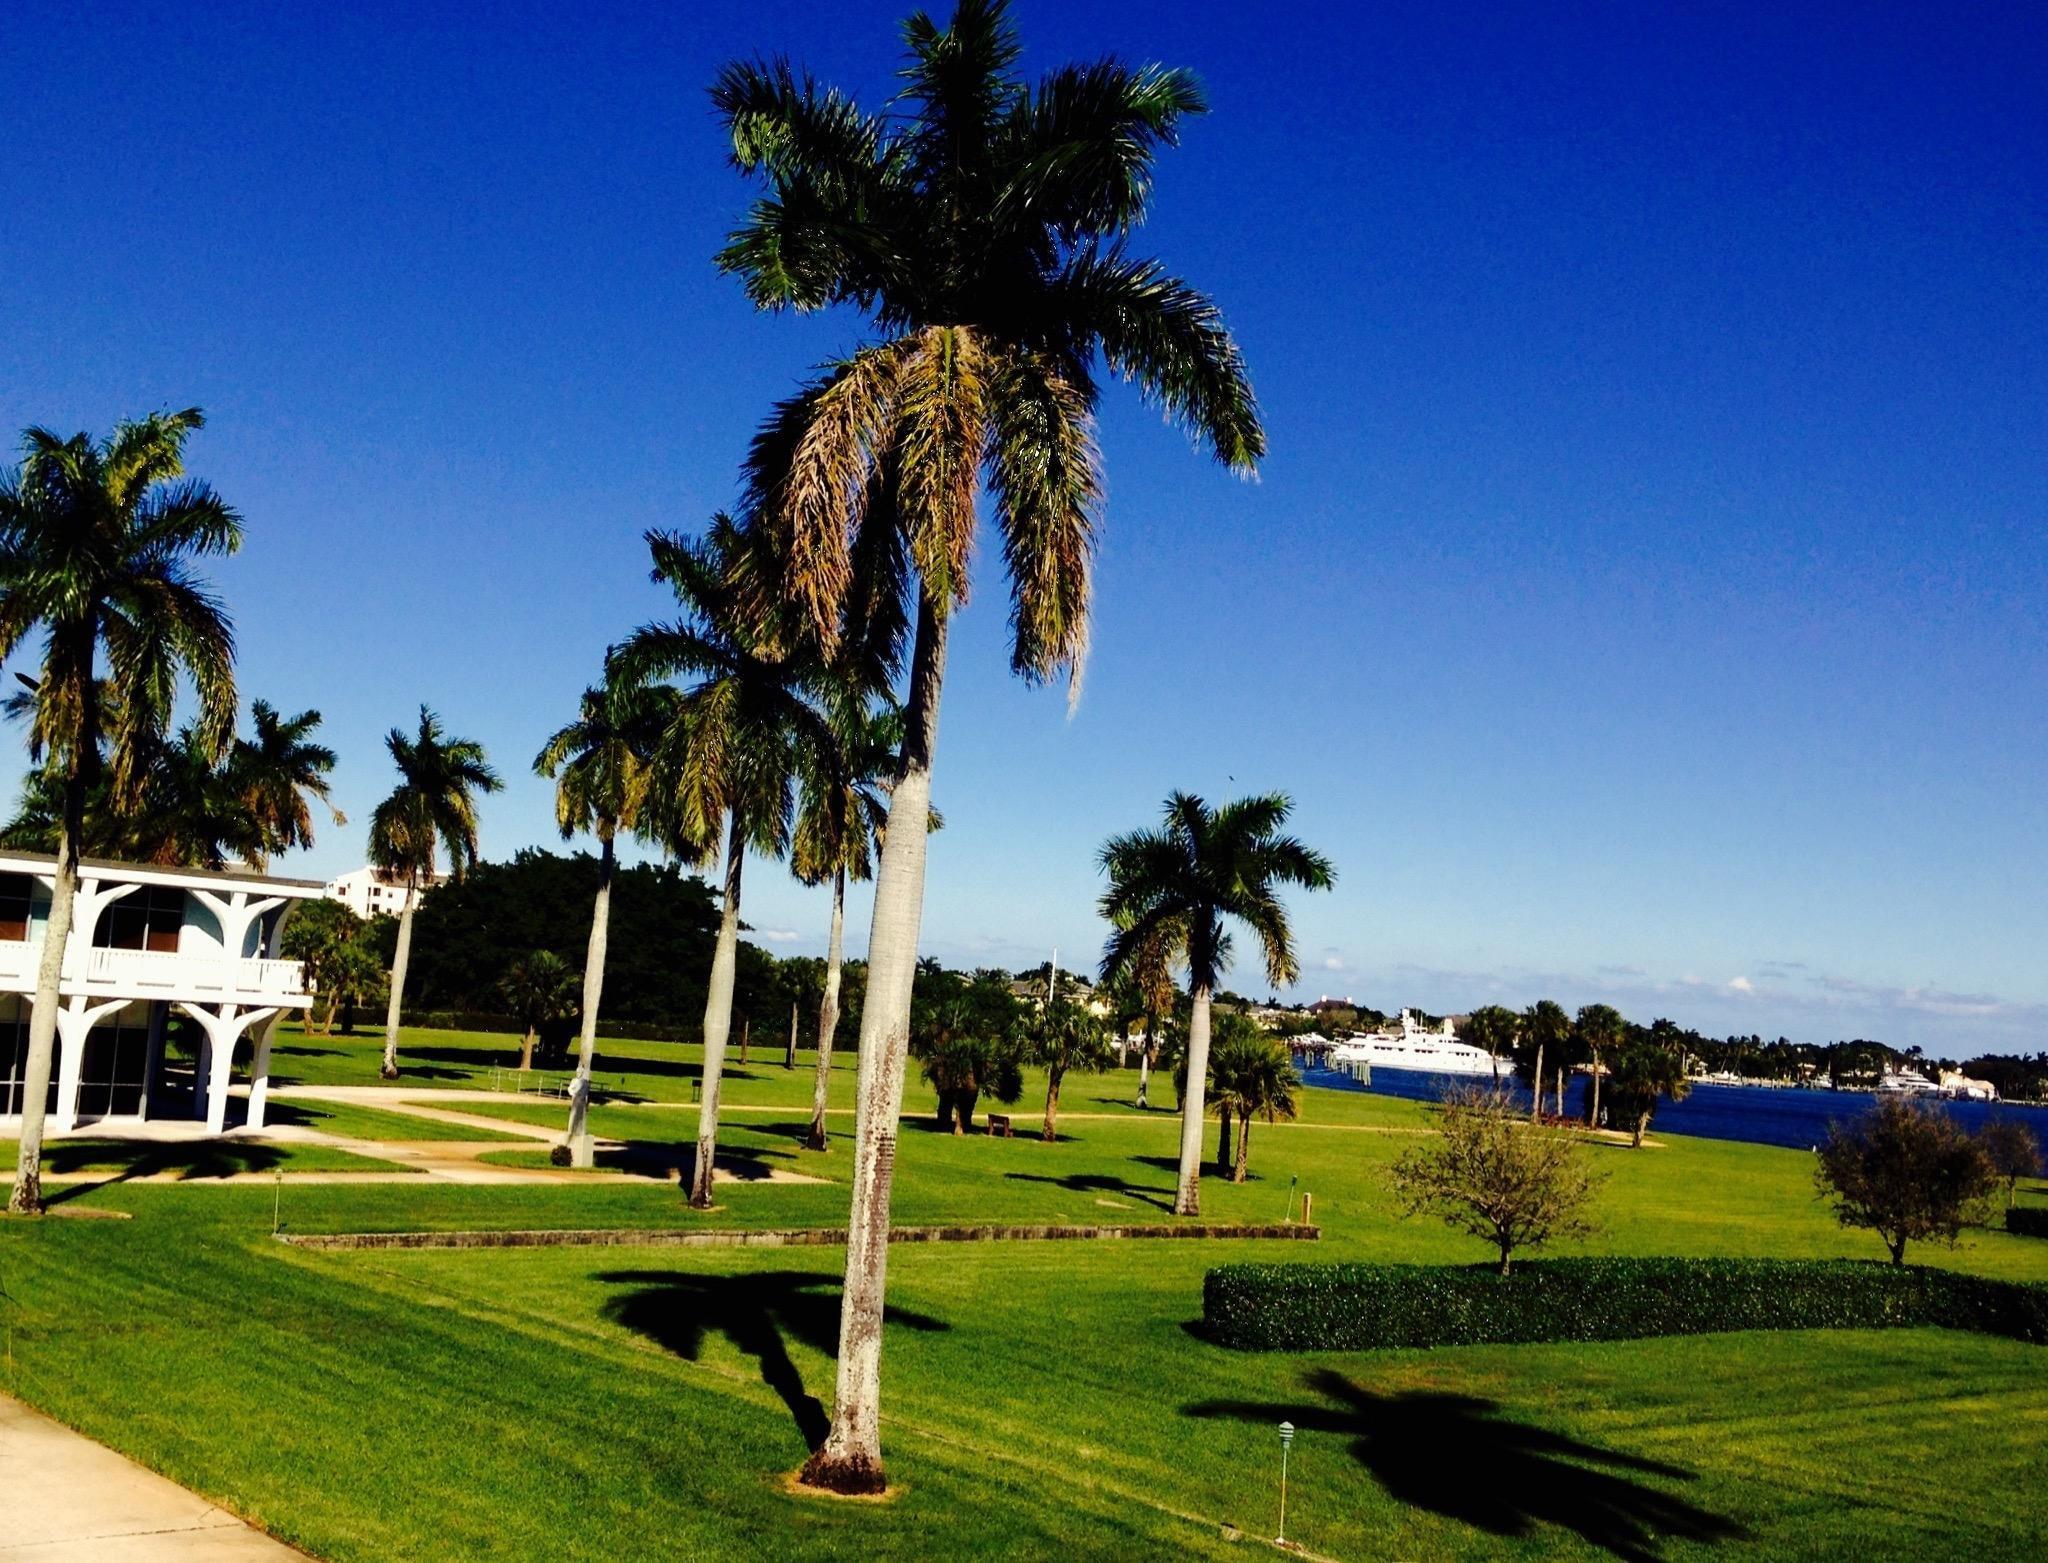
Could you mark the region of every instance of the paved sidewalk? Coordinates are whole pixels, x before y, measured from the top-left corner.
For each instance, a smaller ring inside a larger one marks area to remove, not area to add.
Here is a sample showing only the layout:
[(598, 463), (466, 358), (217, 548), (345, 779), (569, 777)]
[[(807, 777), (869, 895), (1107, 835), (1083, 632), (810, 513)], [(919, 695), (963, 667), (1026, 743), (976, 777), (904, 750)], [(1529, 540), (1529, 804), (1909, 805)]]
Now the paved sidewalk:
[(0, 1563), (284, 1563), (304, 1556), (177, 1485), (4, 1395), (0, 1395)]

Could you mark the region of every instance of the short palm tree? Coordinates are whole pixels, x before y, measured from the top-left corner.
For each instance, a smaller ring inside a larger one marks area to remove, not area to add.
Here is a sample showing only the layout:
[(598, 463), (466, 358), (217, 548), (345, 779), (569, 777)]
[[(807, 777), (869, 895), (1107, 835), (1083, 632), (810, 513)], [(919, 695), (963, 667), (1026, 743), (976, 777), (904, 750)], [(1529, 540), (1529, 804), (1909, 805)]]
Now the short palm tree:
[(525, 1071), (531, 1068), (536, 1040), (542, 1028), (577, 1012), (577, 976), (568, 963), (551, 951), (541, 949), (514, 960), (501, 978), (497, 988), (513, 1015), (524, 1027), (518, 1070)]
[(579, 1058), (571, 1094), (567, 1141), (573, 1167), (587, 1168), (595, 1163), (588, 1123), (588, 1100), (607, 949), (610, 899), (616, 872), (616, 836), (637, 829), (648, 790), (652, 752), (673, 713), (673, 691), (660, 686), (638, 687), (609, 678), (583, 693), (576, 720), (555, 731), (533, 762), (536, 775), (555, 781), (556, 820), (565, 841), (581, 830), (595, 835), (599, 843), (599, 879), (594, 899), (583, 980)]
[(824, 676), (822, 662), (788, 615), (763, 605), (758, 588), (761, 560), (731, 519), (721, 515), (701, 541), (650, 532), (654, 579), (671, 587), (684, 613), (678, 620), (642, 626), (610, 654), (608, 675), (631, 687), (678, 676), (695, 680), (679, 694), (653, 754), (655, 775), (643, 810), (649, 829), (674, 851), (703, 855), (725, 836), (721, 919), (707, 991), (703, 1033), (703, 1075), (690, 1203), (699, 1209), (711, 1206), (723, 1062), (731, 1026), (744, 862), (749, 850), (778, 859), (789, 849), (798, 771), (804, 749), (830, 747), (829, 723), (812, 701)]
[(1238, 1126), (1234, 1155), (1219, 1156), (1219, 1173), (1226, 1171), (1234, 1184), (1246, 1182), (1252, 1119), (1259, 1116), (1270, 1122), (1295, 1119), (1298, 1109), (1295, 1092), (1300, 1082), (1284, 1044), (1248, 1025), (1243, 1032), (1221, 1040), (1211, 1058), (1210, 1080), (1227, 1142), (1231, 1117), (1235, 1116)]
[[(920, 11), (903, 24), (908, 57), (891, 111), (876, 114), (777, 61), (732, 64), (713, 88), (737, 165), (766, 187), (719, 259), (763, 309), (856, 307), (871, 320), (876, 337), (777, 408), (757, 439), (750, 463), (749, 515), (787, 539), (787, 593), (829, 632), (866, 526), (900, 536), (918, 580), (907, 720), (890, 807), (896, 824), (926, 818), (950, 613), (966, 596), (978, 490), (991, 496), (1012, 588), (1013, 668), (1030, 678), (1080, 674), (1103, 484), (1092, 433), (1100, 367), (1137, 384), (1232, 469), (1249, 473), (1264, 452), (1264, 436), (1239, 352), (1210, 300), (1126, 244), (1147, 211), (1154, 157), (1205, 104), (1189, 72), (1108, 60), (1057, 69), (1028, 85), (1015, 69), (1022, 48), (1002, 0), (961, 0), (944, 28)], [(923, 895), (925, 831), (890, 830), (878, 870), (860, 1045), (864, 1064), (832, 1433), (805, 1468), (805, 1482), (846, 1491), (880, 1490), (879, 1363), (891, 1188)]]
[(446, 850), (451, 878), (459, 880), (478, 857), (476, 795), (499, 791), (502, 783), (477, 742), (448, 736), (434, 713), (422, 705), (416, 735), (409, 737), (396, 727), (387, 734), (386, 745), (401, 777), (397, 788), (373, 811), (369, 836), (370, 865), (405, 889), (391, 974), (381, 1074), (388, 1080), (398, 1077), (397, 1043), (415, 911), (422, 892), (433, 884), (439, 852)]
[(1032, 1040), (1033, 1057), (1045, 1068), (1047, 1081), (1042, 1136), (1046, 1143), (1056, 1142), (1060, 1092), (1065, 1075), (1073, 1069), (1099, 1071), (1108, 1065), (1111, 1055), (1110, 1041), (1100, 1020), (1080, 1003), (1062, 994), (1047, 1004), (1036, 1025)]
[(1487, 1051), (1492, 1061), (1494, 1083), (1499, 1086), (1501, 1056), (1512, 1053), (1521, 1031), (1521, 1017), (1508, 1008), (1497, 1004), (1478, 1007), (1468, 1016), (1462, 1029), (1464, 1042)]
[(1279, 891), (1284, 884), (1323, 890), (1335, 882), (1329, 859), (1281, 832), (1291, 811), (1290, 801), (1279, 793), (1242, 799), (1213, 809), (1198, 796), (1177, 792), (1167, 798), (1162, 826), (1112, 838), (1101, 850), (1100, 861), (1109, 881), (1100, 910), (1112, 927), (1101, 967), (1105, 982), (1120, 979), (1146, 942), (1166, 930), (1184, 930), (1191, 1003), (1176, 1214), (1199, 1215), (1200, 1149), (1213, 991), (1231, 953), (1225, 919), (1241, 923), (1257, 940), (1269, 981), (1278, 988), (1299, 975), (1291, 928)]
[(88, 797), (101, 777), (117, 800), (131, 797), (148, 749), (167, 732), (177, 682), (188, 680), (198, 700), (197, 739), (216, 758), (229, 743), (236, 707), (231, 626), (219, 602), (190, 568), (194, 558), (234, 553), (242, 538), (241, 520), (209, 486), (183, 477), (185, 440), (205, 421), (197, 408), (122, 423), (103, 441), (30, 428), (20, 469), (0, 475), (0, 657), (9, 656), (38, 630), (43, 636), (43, 662), (29, 704), (30, 754), (58, 779), (60, 795), (52, 898), (30, 1020), (16, 1176), (8, 1208), (34, 1214), (42, 1210), (40, 1166), (46, 1097), (53, 1059), (62, 957), (73, 919)]

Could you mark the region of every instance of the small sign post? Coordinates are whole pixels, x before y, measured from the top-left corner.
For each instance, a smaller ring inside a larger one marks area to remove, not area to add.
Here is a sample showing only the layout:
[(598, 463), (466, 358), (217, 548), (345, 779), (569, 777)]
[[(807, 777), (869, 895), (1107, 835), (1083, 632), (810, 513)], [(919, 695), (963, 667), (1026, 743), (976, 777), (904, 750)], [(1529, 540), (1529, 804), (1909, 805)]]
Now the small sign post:
[(1288, 1455), (1296, 1429), (1291, 1422), (1283, 1421), (1278, 1428), (1282, 1449), (1282, 1470), (1281, 1474), (1279, 1523), (1276, 1545), (1284, 1547), (1289, 1545), (1285, 1536), (1285, 1523), (1287, 1492)]

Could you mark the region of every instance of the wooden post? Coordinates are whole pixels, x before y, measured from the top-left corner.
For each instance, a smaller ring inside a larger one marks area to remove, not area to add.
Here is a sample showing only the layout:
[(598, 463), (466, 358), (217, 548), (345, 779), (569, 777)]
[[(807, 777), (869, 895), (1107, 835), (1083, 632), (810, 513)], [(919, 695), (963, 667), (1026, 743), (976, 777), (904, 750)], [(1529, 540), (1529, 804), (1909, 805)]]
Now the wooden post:
[(1306, 1191), (1303, 1196), (1301, 1221), (1303, 1225), (1313, 1225), (1313, 1215), (1312, 1210), (1313, 1194)]

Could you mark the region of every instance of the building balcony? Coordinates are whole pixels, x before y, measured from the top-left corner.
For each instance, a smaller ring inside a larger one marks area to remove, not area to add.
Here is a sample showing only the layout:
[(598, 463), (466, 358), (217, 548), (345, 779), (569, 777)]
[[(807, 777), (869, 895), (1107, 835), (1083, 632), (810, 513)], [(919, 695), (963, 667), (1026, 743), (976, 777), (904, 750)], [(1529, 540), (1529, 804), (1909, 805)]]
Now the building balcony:
[[(210, 951), (165, 951), (96, 947), (84, 951), (84, 970), (79, 970), (79, 952), (74, 948), (67, 960), (59, 990), (65, 995), (177, 1000), (232, 1001), (294, 1006), (306, 1003), (307, 993), (301, 961), (271, 958), (229, 958)], [(0, 940), (0, 988), (25, 993), (34, 990), (43, 945), (41, 941)]]

